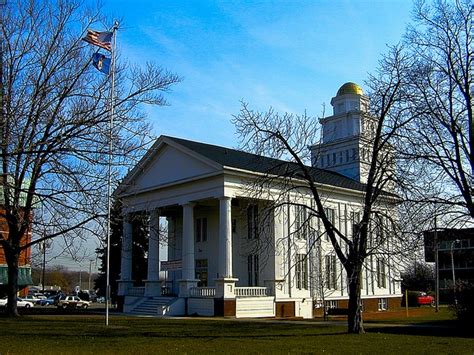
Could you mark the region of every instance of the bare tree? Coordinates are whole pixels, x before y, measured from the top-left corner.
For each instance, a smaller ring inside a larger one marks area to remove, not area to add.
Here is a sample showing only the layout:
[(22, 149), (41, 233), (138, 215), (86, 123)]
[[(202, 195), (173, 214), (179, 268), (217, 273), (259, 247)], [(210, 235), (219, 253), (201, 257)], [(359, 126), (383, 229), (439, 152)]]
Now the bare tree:
[[(271, 200), (268, 207), (274, 210), (292, 206), (299, 207), (304, 210), (303, 221), (299, 221), (295, 233), (306, 225), (312, 226), (316, 235), (310, 244), (313, 248), (323, 236), (329, 240), (335, 255), (346, 272), (349, 292), (348, 329), (349, 333), (364, 333), (361, 312), (361, 274), (365, 261), (371, 256), (389, 257), (400, 252), (397, 238), (396, 217), (393, 213), (393, 206), (401, 201), (394, 192), (397, 181), (391, 140), (395, 137), (395, 133), (406, 123), (405, 106), (401, 105), (395, 110), (396, 104), (406, 101), (402, 74), (409, 63), (404, 57), (400, 48), (394, 47), (380, 63), (380, 70), (367, 81), (370, 92), (370, 115), (373, 128), (364, 139), (368, 142), (367, 167), (367, 182), (360, 193), (360, 210), (351, 215), (353, 226), (350, 234), (338, 226), (325, 209), (325, 201), (328, 196), (319, 181), (322, 171), (307, 165), (309, 158), (308, 146), (314, 144), (317, 138), (318, 123), (316, 119), (306, 115), (278, 114), (271, 109), (264, 113), (251, 110), (247, 104), (243, 103), (239, 114), (234, 117), (233, 122), (240, 137), (242, 149), (275, 158), (284, 159), (289, 163), (275, 160), (275, 165), (270, 166), (267, 173), (249, 183), (248, 190), (256, 199)], [(387, 65), (395, 62), (399, 64), (391, 71), (387, 71)]]
[[(0, 189), (2, 207), (0, 217), (6, 221), (8, 232), (0, 237), (0, 245), (4, 251), (8, 265), (8, 302), (7, 313), (17, 316), (16, 297), (18, 286), (18, 261), (20, 252), (44, 240), (56, 237), (64, 237), (71, 249), (75, 238), (85, 238), (92, 233), (101, 233), (105, 222), (109, 124), (109, 78), (92, 68), (90, 59), (95, 49), (80, 40), (88, 28), (100, 29), (103, 22), (99, 8), (87, 7), (80, 1), (40, 1), (31, 0), (8, 3), (1, 31), (3, 36), (1, 135), (1, 157), (2, 173)], [(141, 155), (150, 138), (146, 135), (150, 130), (139, 110), (141, 104), (162, 105), (166, 104), (162, 94), (180, 79), (176, 76), (148, 62), (144, 68), (127, 65), (118, 66), (116, 72), (116, 93), (113, 138), (113, 161), (118, 175), (121, 167), (134, 164), (134, 158)], [(32, 240), (27, 235), (31, 230), (36, 237)]]
[[(411, 118), (410, 123), (398, 132), (397, 154), (402, 162), (399, 167), (410, 180), (411, 187), (409, 198), (414, 201), (439, 205), (443, 210), (441, 214), (446, 215), (447, 206), (451, 210), (450, 217), (445, 219), (447, 223), (463, 215), (474, 217), (473, 184), (474, 160), (474, 135), (472, 98), (474, 54), (472, 45), (473, 16), (474, 8), (470, 0), (461, 0), (450, 2), (439, 0), (431, 2), (422, 0), (415, 2), (412, 24), (408, 28), (403, 43), (405, 55), (410, 57), (412, 62), (404, 74), (405, 90), (410, 93), (403, 105), (411, 107), (407, 113)], [(385, 69), (390, 70), (398, 64), (393, 63)]]

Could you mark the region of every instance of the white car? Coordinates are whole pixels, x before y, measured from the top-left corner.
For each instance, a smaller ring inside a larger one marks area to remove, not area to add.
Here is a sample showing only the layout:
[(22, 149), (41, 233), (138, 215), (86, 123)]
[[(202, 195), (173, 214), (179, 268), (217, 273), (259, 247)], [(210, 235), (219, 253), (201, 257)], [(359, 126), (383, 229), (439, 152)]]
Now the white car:
[(21, 298), (17, 298), (17, 308), (29, 308), (34, 307), (34, 303), (28, 300), (23, 299)]
[(64, 296), (62, 297), (61, 297), (57, 305), (58, 308), (76, 308), (74, 307), (86, 309), (90, 306), (90, 302), (83, 300), (82, 300), (77, 296)]
[[(17, 298), (17, 308), (29, 308), (34, 307), (34, 303), (30, 302), (31, 301), (26, 301), (20, 298)], [(7, 305), (8, 299), (9, 298), (5, 297), (1, 299), (0, 300), (0, 307), (4, 307)]]
[[(33, 303), (36, 304), (43, 298), (41, 298), (35, 295), (28, 295), (24, 297), (21, 298), (25, 301), (28, 301)], [(45, 298), (44, 295), (43, 297)]]

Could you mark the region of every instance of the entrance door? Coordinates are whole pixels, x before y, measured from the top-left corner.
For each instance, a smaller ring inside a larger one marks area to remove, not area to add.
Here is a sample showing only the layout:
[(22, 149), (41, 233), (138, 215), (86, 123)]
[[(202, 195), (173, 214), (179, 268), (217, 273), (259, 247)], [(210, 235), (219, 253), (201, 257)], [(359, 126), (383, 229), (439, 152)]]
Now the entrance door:
[(200, 287), (207, 287), (208, 285), (208, 260), (206, 259), (196, 259), (195, 264), (195, 278), (199, 281), (197, 286)]

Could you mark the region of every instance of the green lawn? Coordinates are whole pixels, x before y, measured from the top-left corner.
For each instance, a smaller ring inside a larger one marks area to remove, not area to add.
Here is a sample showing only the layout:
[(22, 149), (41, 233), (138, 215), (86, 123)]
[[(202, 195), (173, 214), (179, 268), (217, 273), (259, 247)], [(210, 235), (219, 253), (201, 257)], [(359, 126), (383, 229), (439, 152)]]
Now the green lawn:
[(17, 320), (0, 318), (0, 354), (92, 353), (97, 354), (206, 353), (212, 352), (227, 353), (327, 353), (331, 354), (350, 353), (397, 353), (430, 354), (437, 353), (472, 354), (474, 350), (474, 338), (461, 337), (455, 329), (405, 326), (401, 327), (386, 327), (379, 324), (367, 325), (368, 333), (361, 336), (345, 334), (345, 324), (329, 326), (318, 322), (265, 322), (207, 319), (162, 319), (115, 316), (110, 317), (110, 326), (105, 329), (103, 316), (83, 315), (29, 315)]

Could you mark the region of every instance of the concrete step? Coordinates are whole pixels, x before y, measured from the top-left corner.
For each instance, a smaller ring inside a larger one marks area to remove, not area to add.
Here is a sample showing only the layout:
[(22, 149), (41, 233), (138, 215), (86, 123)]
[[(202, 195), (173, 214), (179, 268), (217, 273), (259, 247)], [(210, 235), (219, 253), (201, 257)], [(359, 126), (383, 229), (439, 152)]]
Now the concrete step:
[(134, 309), (128, 313), (134, 315), (142, 315), (163, 316), (163, 309), (170, 306), (176, 299), (172, 297), (159, 297), (157, 298), (152, 298), (146, 299), (137, 305)]

